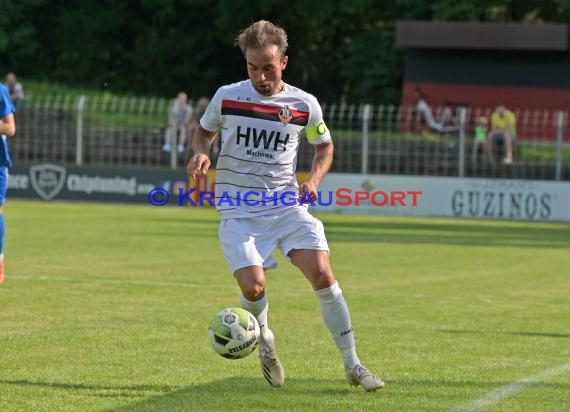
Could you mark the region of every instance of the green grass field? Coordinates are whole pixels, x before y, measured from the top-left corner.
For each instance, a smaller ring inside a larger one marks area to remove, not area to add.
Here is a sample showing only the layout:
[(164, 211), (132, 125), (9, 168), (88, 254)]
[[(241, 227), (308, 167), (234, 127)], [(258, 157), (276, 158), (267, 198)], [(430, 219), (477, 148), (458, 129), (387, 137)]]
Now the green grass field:
[(260, 372), (256, 354), (235, 362), (217, 356), (207, 343), (207, 328), (211, 317), (224, 307), (238, 305), (238, 288), (227, 269), (217, 239), (217, 216), (213, 210), (188, 208), (34, 202), (10, 200), (4, 208), (8, 227), (7, 252), (7, 279), (0, 289), (0, 411), (161, 411), (253, 411), (270, 410), (305, 411), (423, 411), (478, 410), (472, 402), (491, 394), (488, 411), (568, 411), (570, 407), (570, 225), (560, 224), (367, 216), (320, 215), (327, 231), (336, 275), (350, 306), (360, 356), (366, 366), (384, 376), (386, 388), (373, 394), (346, 385), (339, 355), (322, 322), (318, 302), (302, 275), (279, 255), (280, 267), (268, 273), (270, 320), (286, 372), (285, 388), (269, 388)]

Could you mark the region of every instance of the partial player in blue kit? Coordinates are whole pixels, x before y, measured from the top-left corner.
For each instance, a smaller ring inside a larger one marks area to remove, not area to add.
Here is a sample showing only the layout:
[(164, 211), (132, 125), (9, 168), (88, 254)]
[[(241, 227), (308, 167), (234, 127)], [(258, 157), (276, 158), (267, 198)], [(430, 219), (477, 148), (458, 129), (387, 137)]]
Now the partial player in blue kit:
[[(277, 247), (303, 273), (311, 285), (320, 304), (322, 316), (341, 354), (348, 383), (372, 391), (384, 387), (384, 382), (362, 365), (356, 351), (353, 329), (347, 304), (331, 268), (328, 245), (322, 222), (311, 215), (306, 204), (285, 205), (281, 202), (263, 202), (254, 205), (236, 202), (217, 202), (224, 196), (236, 200), (240, 192), (261, 192), (268, 200), (288, 191), (316, 200), (319, 186), (331, 167), (334, 149), (330, 133), (325, 124), (320, 105), (314, 96), (282, 81), (282, 73), (288, 64), (287, 47), (287, 35), (283, 29), (270, 22), (262, 20), (249, 26), (239, 34), (236, 40), (246, 60), (249, 79), (221, 87), (216, 92), (202, 117), (193, 137), (192, 146), (194, 153), (188, 164), (188, 174), (193, 177), (205, 174), (211, 163), (209, 155), (213, 140), (219, 135), (221, 143), (216, 170), (216, 206), (221, 218), (219, 237), (227, 263), (241, 289), (240, 303), (243, 308), (255, 316), (259, 324), (261, 337), (259, 343), (261, 368), (264, 378), (274, 387), (283, 387), (285, 374), (277, 353), (274, 335), (268, 324), (268, 303), (265, 291), (266, 280), (265, 271), (276, 266), (272, 253)], [(297, 151), (301, 138), (306, 138), (315, 150), (312, 168), (307, 180), (298, 185), (296, 178)]]
[(4, 257), (5, 235), (5, 224), (3, 212), (3, 208), (6, 198), (8, 174), (8, 169), (12, 163), (8, 150), (7, 137), (13, 137), (16, 131), (14, 115), (15, 109), (13, 105), (8, 91), (5, 86), (0, 84), (0, 174), (0, 285), (4, 280)]

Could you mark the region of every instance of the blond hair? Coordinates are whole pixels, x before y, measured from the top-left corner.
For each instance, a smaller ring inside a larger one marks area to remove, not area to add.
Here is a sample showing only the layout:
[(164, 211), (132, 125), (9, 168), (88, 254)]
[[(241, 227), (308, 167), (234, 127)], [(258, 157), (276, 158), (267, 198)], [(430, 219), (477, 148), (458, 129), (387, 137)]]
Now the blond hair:
[(287, 35), (284, 29), (266, 20), (260, 20), (250, 25), (239, 33), (235, 40), (235, 45), (240, 47), (241, 51), (245, 55), (247, 48), (259, 49), (263, 49), (268, 46), (275, 45), (280, 49), (282, 56), (284, 56), (288, 46)]

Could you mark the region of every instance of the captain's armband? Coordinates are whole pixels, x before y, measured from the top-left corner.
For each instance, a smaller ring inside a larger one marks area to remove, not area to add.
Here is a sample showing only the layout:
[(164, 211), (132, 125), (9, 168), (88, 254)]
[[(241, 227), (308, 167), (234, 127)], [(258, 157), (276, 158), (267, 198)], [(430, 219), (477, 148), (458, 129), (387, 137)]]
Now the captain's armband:
[(314, 125), (308, 126), (305, 129), (305, 134), (309, 142), (314, 142), (320, 140), (324, 134), (325, 135), (328, 131), (328, 128), (323, 120), (320, 121), (320, 122)]

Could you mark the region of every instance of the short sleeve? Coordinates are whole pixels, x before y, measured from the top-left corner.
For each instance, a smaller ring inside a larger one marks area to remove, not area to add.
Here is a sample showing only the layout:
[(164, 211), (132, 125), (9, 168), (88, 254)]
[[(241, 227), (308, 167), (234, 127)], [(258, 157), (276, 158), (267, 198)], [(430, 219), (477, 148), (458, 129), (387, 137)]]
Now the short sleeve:
[(309, 143), (315, 145), (327, 143), (331, 140), (331, 135), (324, 121), (321, 107), (317, 100), (314, 96), (310, 96), (309, 104), (310, 111), (308, 123), (304, 130), (304, 133)]
[(212, 132), (216, 132), (220, 129), (221, 123), (221, 106), (223, 98), (224, 92), (224, 88), (220, 87), (213, 96), (204, 113), (200, 119), (200, 123), (201, 127), (208, 131)]
[(2, 85), (0, 85), (0, 118), (3, 118), (15, 112), (15, 108), (14, 107), (7, 89)]

